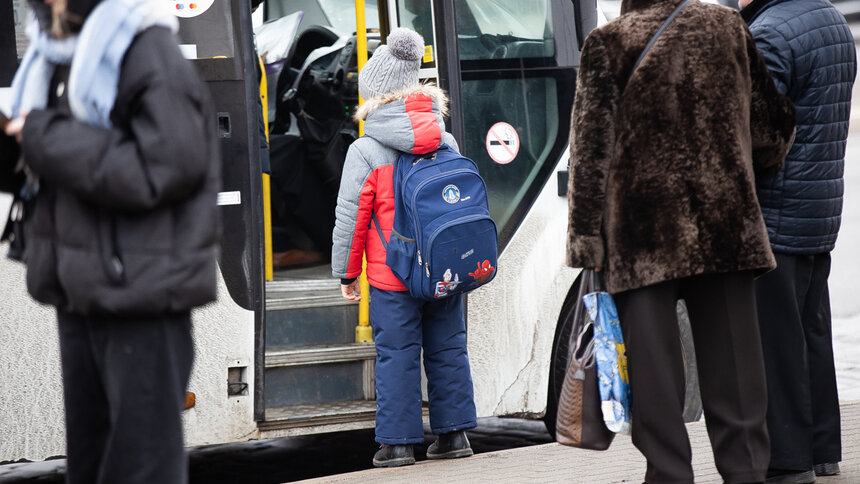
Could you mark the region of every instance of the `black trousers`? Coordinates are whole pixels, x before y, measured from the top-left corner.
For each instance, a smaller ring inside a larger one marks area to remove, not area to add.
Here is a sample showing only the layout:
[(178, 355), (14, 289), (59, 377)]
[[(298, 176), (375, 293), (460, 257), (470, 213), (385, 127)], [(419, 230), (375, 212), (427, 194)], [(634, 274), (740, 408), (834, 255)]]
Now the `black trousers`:
[(692, 454), (683, 418), (685, 371), (676, 312), (678, 298), (685, 299), (690, 319), (698, 368), (702, 402), (717, 469), (726, 483), (763, 482), (767, 470), (769, 446), (765, 421), (766, 409), (765, 376), (756, 315), (753, 275), (749, 272), (706, 275), (674, 280), (620, 293), (615, 296), (627, 352), (632, 398), (632, 441), (648, 460), (645, 480), (649, 483), (692, 483), (694, 478), (691, 462)]
[(84, 317), (58, 312), (59, 333), (66, 416), (67, 452), (67, 484), (148, 483), (176, 484), (188, 482), (188, 464), (183, 442), (181, 414), (193, 359), (190, 314), (170, 315), (142, 318), (118, 317)]
[(771, 468), (803, 470), (811, 469), (814, 464), (839, 462), (841, 458), (840, 412), (832, 344), (831, 317), (828, 284), (831, 262), (829, 253), (813, 255), (776, 254), (778, 268), (760, 278), (756, 283), (758, 310), (767, 376), (769, 405), (767, 414), (768, 428), (771, 438)]

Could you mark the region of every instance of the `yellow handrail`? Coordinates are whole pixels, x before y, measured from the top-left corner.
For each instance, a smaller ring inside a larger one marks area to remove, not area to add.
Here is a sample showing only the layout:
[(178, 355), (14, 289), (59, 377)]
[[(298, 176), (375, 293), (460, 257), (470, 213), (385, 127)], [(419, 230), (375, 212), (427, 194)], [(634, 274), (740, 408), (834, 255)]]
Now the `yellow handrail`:
[[(263, 206), (264, 240), (264, 269), (266, 281), (273, 281), (273, 263), (272, 230), (271, 193), (271, 183), (269, 174), (263, 173), (262, 178)], [(258, 55), (258, 60), (261, 71), (261, 76), (259, 88), (265, 132), (267, 143), (269, 142), (268, 123), (267, 90), (267, 79), (264, 65), (262, 59)]]
[[(369, 285), (366, 273), (367, 261), (365, 255), (362, 262), (363, 269), (360, 278), (360, 285), (361, 299), (359, 303), (359, 320), (356, 329), (356, 343), (366, 343), (373, 342), (369, 313)], [(357, 55), (358, 71), (360, 71), (368, 60), (367, 51), (367, 37), (365, 15), (365, 0), (355, 0), (356, 18), (357, 50)], [(363, 136), (363, 120), (359, 124), (359, 136)], [(359, 106), (363, 103), (363, 98), (359, 95)]]

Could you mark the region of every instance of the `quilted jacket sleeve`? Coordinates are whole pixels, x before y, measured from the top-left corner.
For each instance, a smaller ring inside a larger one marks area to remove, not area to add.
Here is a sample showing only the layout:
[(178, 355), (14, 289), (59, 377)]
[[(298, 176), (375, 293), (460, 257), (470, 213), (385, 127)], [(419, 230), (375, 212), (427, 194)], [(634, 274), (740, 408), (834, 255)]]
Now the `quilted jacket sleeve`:
[(761, 55), (779, 92), (786, 95), (792, 87), (793, 57), (789, 43), (783, 36), (781, 32), (768, 25), (757, 24), (750, 27), (750, 32)]
[(372, 172), (371, 167), (361, 150), (362, 141), (360, 138), (350, 146), (346, 156), (335, 214), (336, 218), (333, 234), (332, 261), (332, 276), (343, 279), (351, 279), (360, 275), (362, 268), (362, 260), (375, 197), (375, 182), (371, 178)]
[(578, 75), (575, 100), (572, 114), (569, 195), (569, 222), (567, 246), (567, 261), (570, 266), (588, 268), (598, 267), (604, 265), (605, 245), (602, 230), (604, 207), (609, 168), (615, 142), (615, 121), (619, 91), (609, 65), (609, 55), (599, 37), (592, 33), (583, 45), (580, 69)]

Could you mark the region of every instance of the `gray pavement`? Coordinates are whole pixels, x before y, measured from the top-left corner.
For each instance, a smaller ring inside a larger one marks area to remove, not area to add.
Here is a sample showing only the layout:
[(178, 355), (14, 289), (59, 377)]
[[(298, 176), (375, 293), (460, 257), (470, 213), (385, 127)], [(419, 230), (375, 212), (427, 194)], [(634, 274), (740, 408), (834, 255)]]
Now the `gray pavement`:
[[(567, 447), (554, 443), (481, 454), (469, 458), (447, 461), (420, 461), (415, 466), (387, 469), (374, 469), (303, 481), (305, 483), (384, 483), (388, 484), (445, 483), (551, 483), (588, 484), (642, 482), (645, 471), (645, 460), (633, 446), (628, 436), (618, 436), (607, 451), (591, 451)], [(842, 432), (843, 450), (842, 473), (838, 476), (816, 478), (819, 484), (845, 484), (860, 483), (860, 402), (842, 404)], [(722, 483), (714, 464), (704, 422), (700, 421), (687, 425), (693, 453), (693, 465), (697, 483)]]

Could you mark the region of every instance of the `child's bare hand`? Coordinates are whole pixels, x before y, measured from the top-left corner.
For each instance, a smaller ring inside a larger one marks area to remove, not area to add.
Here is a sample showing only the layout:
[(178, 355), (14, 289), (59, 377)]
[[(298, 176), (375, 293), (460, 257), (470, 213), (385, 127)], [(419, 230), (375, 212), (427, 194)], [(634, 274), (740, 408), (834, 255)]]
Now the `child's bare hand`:
[(349, 301), (360, 301), (361, 298), (360, 293), (360, 282), (358, 278), (350, 284), (341, 284), (341, 290), (343, 298)]

